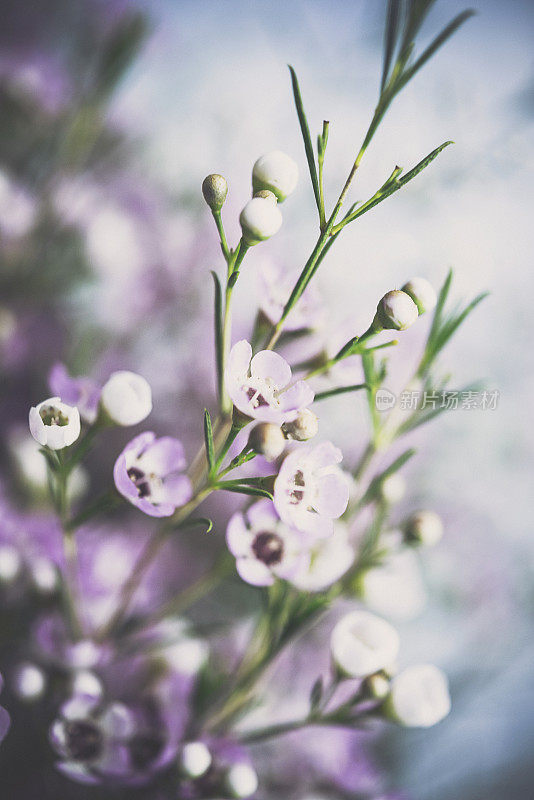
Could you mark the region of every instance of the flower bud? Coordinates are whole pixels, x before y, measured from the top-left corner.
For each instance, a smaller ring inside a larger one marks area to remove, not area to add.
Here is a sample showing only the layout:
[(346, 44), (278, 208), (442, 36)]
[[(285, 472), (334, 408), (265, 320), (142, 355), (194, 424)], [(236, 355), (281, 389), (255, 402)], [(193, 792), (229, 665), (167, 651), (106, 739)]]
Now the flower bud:
[(212, 756), (207, 746), (203, 742), (196, 741), (189, 742), (184, 745), (180, 755), (180, 763), (181, 769), (186, 777), (195, 780), (204, 775), (208, 770), (212, 763)]
[(128, 371), (119, 371), (112, 374), (102, 389), (101, 402), (104, 409), (113, 422), (122, 426), (128, 426), (137, 424), (146, 418), (152, 410), (152, 397), (150, 385), (141, 375)]
[(362, 683), (362, 692), (365, 697), (376, 700), (382, 700), (388, 696), (390, 689), (390, 682), (388, 676), (382, 671), (380, 671), (367, 676)]
[(302, 409), (293, 421), (284, 423), (282, 427), (283, 432), (288, 439), (292, 439), (298, 441), (306, 441), (314, 437), (318, 431), (318, 418), (310, 409)]
[(432, 546), (438, 543), (442, 537), (443, 533), (443, 525), (440, 516), (431, 510), (421, 510), (412, 514), (405, 523), (404, 530), (405, 541), (409, 544), (418, 544), (426, 546)]
[(267, 197), (255, 197), (248, 202), (243, 209), (240, 215), (240, 223), (242, 230), (244, 240), (249, 247), (269, 238), (278, 232), (282, 224), (282, 216), (277, 204), (274, 195), (272, 199)]
[(259, 191), (255, 192), (253, 196), (255, 198), (259, 198), (268, 199), (276, 203), (278, 202), (276, 195), (272, 191), (264, 189)]
[(21, 701), (28, 702), (32, 702), (38, 700), (44, 693), (46, 686), (46, 677), (42, 669), (33, 663), (27, 662), (22, 662), (15, 670), (12, 683), (14, 692)]
[(285, 447), (285, 438), (279, 426), (273, 423), (261, 423), (254, 427), (250, 433), (248, 441), (249, 447), (257, 453), (263, 456), (269, 461), (273, 461), (281, 455)]
[(419, 315), (421, 315), (428, 311), (433, 310), (437, 303), (437, 296), (435, 291), (431, 284), (425, 279), (421, 277), (416, 277), (407, 282), (401, 289), (410, 296), (417, 306)]
[(390, 692), (384, 706), (384, 710), (387, 716), (402, 725), (410, 727), (431, 727), (439, 722), (448, 715), (451, 707), (451, 702), (446, 675), (437, 667), (430, 664), (420, 664), (404, 670), (392, 680)]
[(404, 496), (406, 489), (406, 484), (404, 479), (398, 472), (390, 475), (381, 481), (379, 489), (381, 499), (389, 504), (393, 504), (399, 502)]
[(298, 180), (298, 167), (295, 161), (282, 151), (276, 150), (268, 153), (259, 158), (254, 164), (252, 180), (254, 194), (259, 190), (266, 189), (272, 191), (276, 196), (279, 202), (283, 202), (294, 190)]
[(374, 321), (374, 326), (384, 329), (404, 330), (410, 327), (414, 323), (417, 318), (419, 313), (416, 305), (410, 296), (401, 290), (392, 290), (384, 295), (378, 305)]
[(52, 397), (31, 408), (29, 414), (29, 425), (31, 434), (40, 445), (56, 450), (72, 445), (78, 438), (81, 431), (80, 417), (78, 409), (61, 402), (60, 397)]
[(23, 560), (18, 550), (14, 545), (7, 544), (0, 544), (0, 585), (11, 585), (22, 575), (23, 569)]
[(216, 212), (220, 211), (226, 199), (228, 188), (227, 181), (222, 175), (216, 174), (209, 174), (204, 180), (202, 184), (202, 191), (205, 201), (212, 211)]
[(228, 771), (226, 778), (226, 782), (232, 798), (248, 798), (255, 794), (258, 787), (258, 778), (256, 772), (253, 767), (249, 764), (242, 762), (233, 765)]
[(369, 612), (361, 610), (357, 610), (348, 614), (337, 623), (332, 633), (331, 640), (331, 651), (334, 662), (341, 674), (350, 677), (365, 677), (385, 668), (395, 661), (399, 648), (399, 637), (397, 632), (391, 624)]

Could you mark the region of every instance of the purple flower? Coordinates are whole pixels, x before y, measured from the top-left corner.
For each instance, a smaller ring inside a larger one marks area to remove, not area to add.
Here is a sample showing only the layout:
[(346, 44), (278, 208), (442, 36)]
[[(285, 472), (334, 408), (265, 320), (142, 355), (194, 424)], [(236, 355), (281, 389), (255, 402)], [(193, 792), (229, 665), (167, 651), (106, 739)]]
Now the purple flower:
[(236, 558), (237, 571), (246, 582), (259, 586), (272, 585), (276, 577), (290, 580), (296, 574), (306, 570), (310, 561), (309, 544), (304, 534), (281, 521), (270, 500), (261, 500), (251, 506), (246, 513), (237, 512), (231, 518), (228, 524), (226, 538), (229, 549)]
[(101, 392), (101, 388), (93, 381), (86, 377), (72, 378), (63, 363), (56, 363), (52, 368), (49, 375), (49, 386), (53, 394), (62, 398), (65, 403), (78, 408), (81, 418), (90, 425), (96, 421)]
[(163, 517), (172, 515), (176, 508), (186, 503), (192, 497), (192, 487), (189, 478), (185, 475), (181, 474), (186, 465), (183, 447), (180, 441), (171, 437), (163, 437), (156, 439), (154, 432), (145, 432), (134, 438), (125, 448), (117, 459), (114, 469), (114, 481), (119, 492), (130, 502), (149, 516)]
[(309, 533), (316, 537), (329, 536), (333, 531), (333, 520), (341, 516), (346, 509), (349, 497), (349, 487), (348, 480), (337, 466), (342, 460), (341, 451), (328, 441), (318, 445), (302, 447), (289, 454), (284, 461), (275, 482), (274, 493), (274, 504), (282, 520), (298, 529)]
[(303, 381), (298, 381), (290, 386), (292, 372), (289, 364), (278, 354), (267, 350), (259, 352), (253, 358), (251, 345), (244, 339), (235, 344), (230, 353), (225, 376), (226, 388), (235, 406), (244, 414), (255, 419), (280, 424), (294, 420), (299, 411), (313, 402), (315, 392)]
[[(276, 324), (282, 316), (283, 310), (295, 283), (295, 278), (287, 273), (282, 266), (266, 259), (260, 266), (261, 284), (261, 293), (260, 308), (263, 313), (272, 324)], [(314, 284), (310, 284), (301, 297), (289, 315), (285, 327), (286, 331), (295, 331), (309, 328), (314, 329), (322, 326), (324, 322), (324, 308), (320, 293)]]

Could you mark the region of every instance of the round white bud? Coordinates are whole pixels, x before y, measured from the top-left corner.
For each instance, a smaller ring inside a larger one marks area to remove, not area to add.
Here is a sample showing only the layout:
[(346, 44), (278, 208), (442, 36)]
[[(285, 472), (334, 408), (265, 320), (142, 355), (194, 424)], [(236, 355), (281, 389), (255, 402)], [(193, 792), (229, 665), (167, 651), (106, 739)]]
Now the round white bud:
[(204, 180), (202, 184), (202, 192), (207, 205), (215, 212), (220, 211), (226, 199), (228, 188), (227, 180), (222, 176), (218, 174), (209, 174)]
[(248, 442), (249, 446), (258, 454), (263, 456), (269, 461), (273, 461), (281, 455), (285, 447), (286, 441), (281, 429), (273, 423), (265, 423), (257, 424), (252, 430), (249, 436)]
[(117, 371), (112, 374), (102, 389), (101, 402), (104, 409), (113, 422), (122, 426), (136, 425), (147, 417), (152, 409), (152, 398), (151, 387), (143, 377), (130, 371)]
[(197, 779), (206, 773), (210, 767), (212, 762), (212, 756), (207, 746), (202, 742), (189, 742), (183, 746), (180, 757), (180, 764), (183, 772), (188, 778)]
[(255, 197), (248, 202), (243, 209), (240, 215), (240, 223), (242, 230), (243, 237), (247, 245), (252, 246), (257, 244), (262, 241), (266, 240), (278, 232), (282, 224), (282, 216), (275, 199), (274, 194), (272, 198), (266, 197)]
[(401, 290), (392, 290), (385, 294), (378, 304), (374, 322), (384, 329), (404, 330), (410, 327), (418, 317), (419, 313), (416, 305), (410, 296)]
[(447, 678), (439, 668), (431, 664), (420, 664), (404, 670), (392, 680), (390, 692), (385, 704), (384, 710), (389, 717), (402, 725), (410, 727), (431, 727), (447, 716), (451, 708), (451, 702)]
[(362, 686), (362, 690), (365, 696), (377, 700), (382, 700), (388, 696), (390, 689), (390, 681), (384, 672), (381, 671), (368, 676), (364, 679)]
[(257, 160), (254, 165), (252, 179), (254, 194), (259, 190), (266, 189), (273, 192), (276, 196), (279, 202), (283, 202), (294, 190), (298, 181), (298, 166), (293, 159), (281, 151), (275, 150), (264, 155)]
[(57, 567), (52, 560), (44, 556), (35, 556), (28, 560), (27, 564), (33, 586), (38, 593), (45, 596), (54, 594), (59, 589), (59, 572)]
[(24, 662), (16, 668), (13, 678), (13, 689), (18, 698), (23, 701), (30, 702), (37, 700), (43, 695), (46, 687), (46, 677), (42, 669), (33, 663), (28, 662)]
[(380, 483), (380, 498), (390, 505), (398, 502), (404, 497), (406, 489), (406, 484), (404, 478), (397, 472), (390, 475)]
[(392, 625), (381, 618), (367, 611), (358, 610), (348, 614), (339, 621), (334, 628), (331, 638), (331, 651), (334, 662), (341, 673), (349, 677), (365, 677), (389, 666), (397, 657), (400, 642), (398, 633)]
[(282, 429), (286, 437), (298, 441), (306, 441), (312, 438), (317, 434), (319, 425), (317, 416), (310, 409), (302, 409), (294, 420), (283, 424)]
[(244, 763), (237, 763), (230, 768), (226, 777), (226, 782), (229, 790), (233, 798), (249, 798), (255, 793), (258, 787), (258, 778), (255, 770), (251, 765)]
[(23, 564), (22, 558), (17, 548), (9, 544), (2, 544), (0, 547), (0, 583), (8, 584), (12, 583), (22, 574)]
[(421, 510), (412, 514), (407, 520), (404, 527), (405, 538), (407, 543), (420, 544), (426, 546), (434, 546), (440, 541), (443, 535), (443, 524), (441, 518), (434, 511), (428, 510)]
[(29, 425), (32, 436), (40, 445), (56, 450), (72, 445), (79, 437), (81, 430), (80, 416), (78, 409), (61, 402), (60, 397), (52, 397), (31, 408), (29, 414)]
[(437, 295), (432, 285), (424, 278), (420, 277), (416, 277), (407, 282), (401, 289), (410, 296), (417, 306), (419, 315), (423, 314), (434, 309), (437, 303)]

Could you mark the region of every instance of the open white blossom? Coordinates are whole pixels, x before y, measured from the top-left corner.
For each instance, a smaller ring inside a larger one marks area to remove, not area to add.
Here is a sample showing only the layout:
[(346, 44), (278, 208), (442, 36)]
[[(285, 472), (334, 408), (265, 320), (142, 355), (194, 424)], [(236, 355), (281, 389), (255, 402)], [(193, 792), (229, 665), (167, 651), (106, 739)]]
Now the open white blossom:
[(350, 677), (364, 677), (390, 666), (397, 657), (400, 643), (398, 634), (391, 624), (371, 613), (363, 610), (356, 610), (346, 615), (336, 624), (331, 637), (331, 652), (334, 661), (341, 672)]
[(421, 664), (407, 668), (401, 672), (392, 680), (390, 694), (386, 702), (386, 711), (396, 721), (405, 726), (412, 727), (430, 727), (438, 723), (447, 716), (451, 708), (451, 702), (448, 685), (447, 677), (439, 668), (431, 664)]
[(117, 371), (112, 374), (102, 389), (101, 401), (102, 405), (109, 416), (116, 424), (123, 426), (135, 425), (144, 420), (150, 413), (152, 409), (152, 394), (150, 385), (142, 376), (130, 371)]
[(31, 408), (29, 414), (29, 423), (30, 431), (35, 440), (42, 446), (47, 446), (52, 449), (57, 450), (73, 444), (79, 437), (81, 430), (80, 416), (78, 409), (61, 402), (60, 397), (52, 397)]

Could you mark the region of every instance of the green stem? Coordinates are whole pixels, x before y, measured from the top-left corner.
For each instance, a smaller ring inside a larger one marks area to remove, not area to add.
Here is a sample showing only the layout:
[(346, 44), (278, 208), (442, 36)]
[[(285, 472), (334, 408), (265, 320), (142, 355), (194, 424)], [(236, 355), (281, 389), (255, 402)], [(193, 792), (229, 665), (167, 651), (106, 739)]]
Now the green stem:
[(234, 252), (229, 256), (225, 297), (225, 305), (222, 329), (222, 364), (221, 368), (222, 378), (221, 396), (220, 401), (222, 414), (228, 416), (231, 412), (232, 408), (232, 404), (224, 385), (224, 374), (227, 363), (231, 345), (232, 313), (232, 302), (233, 290), (239, 274), (239, 268), (249, 248), (242, 238), (238, 246)]
[(212, 210), (212, 214), (217, 228), (220, 240), (221, 249), (224, 257), (228, 264), (230, 257), (230, 250), (228, 246), (224, 229), (221, 212), (220, 210)]

